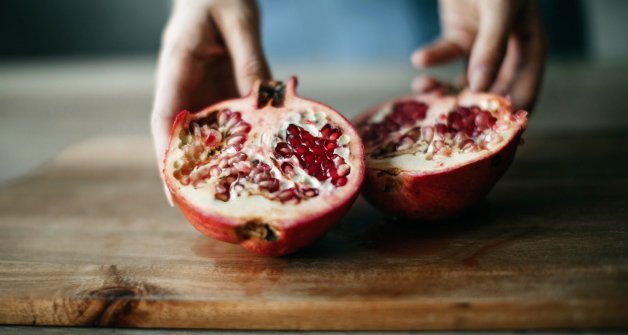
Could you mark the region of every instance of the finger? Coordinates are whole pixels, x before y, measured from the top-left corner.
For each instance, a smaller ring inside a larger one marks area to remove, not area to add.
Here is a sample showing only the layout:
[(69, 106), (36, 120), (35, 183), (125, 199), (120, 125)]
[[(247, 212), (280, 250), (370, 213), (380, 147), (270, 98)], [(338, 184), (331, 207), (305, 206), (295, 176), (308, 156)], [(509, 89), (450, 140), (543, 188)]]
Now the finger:
[(270, 72), (262, 50), (259, 29), (259, 19), (255, 5), (252, 1), (248, 6), (239, 6), (220, 11), (220, 15), (215, 15), (214, 19), (223, 37), (232, 58), (238, 89), (241, 95), (247, 95), (256, 79), (270, 79)]
[(423, 93), (428, 93), (437, 90), (441, 89), (445, 89), (445, 85), (444, 85), (439, 81), (432, 77), (428, 76), (419, 76), (413, 80), (411, 85), (413, 91), (420, 94)]
[(463, 50), (455, 43), (445, 38), (441, 38), (436, 41), (415, 51), (411, 57), (411, 61), (415, 67), (422, 68), (444, 64), (452, 61), (458, 58), (464, 54)]
[(515, 108), (521, 108), (530, 111), (534, 105), (541, 84), (548, 47), (547, 37), (544, 30), (540, 12), (536, 2), (531, 2), (526, 11), (526, 16), (524, 20), (528, 25), (523, 28), (520, 34), (520, 38), (522, 47), (522, 60), (517, 68), (517, 72), (513, 84), (511, 95)]
[(524, 46), (525, 50), (523, 57), (524, 61), (518, 69), (511, 91), (511, 97), (515, 108), (519, 108), (531, 110), (535, 102), (537, 94), (540, 88), (544, 68), (544, 64), (546, 53), (546, 43), (544, 35), (539, 35), (532, 39)]
[(477, 36), (472, 47), (469, 62), (468, 75), (470, 87), (473, 91), (483, 91), (488, 89), (493, 82), (499, 69), (503, 59), (512, 16), (511, 12), (512, 10), (510, 1), (483, 1), (479, 3), (479, 24)]
[(523, 58), (523, 50), (519, 38), (513, 35), (509, 39), (506, 53), (500, 69), (494, 82), (490, 89), (490, 92), (501, 95), (506, 95), (511, 91), (517, 72)]

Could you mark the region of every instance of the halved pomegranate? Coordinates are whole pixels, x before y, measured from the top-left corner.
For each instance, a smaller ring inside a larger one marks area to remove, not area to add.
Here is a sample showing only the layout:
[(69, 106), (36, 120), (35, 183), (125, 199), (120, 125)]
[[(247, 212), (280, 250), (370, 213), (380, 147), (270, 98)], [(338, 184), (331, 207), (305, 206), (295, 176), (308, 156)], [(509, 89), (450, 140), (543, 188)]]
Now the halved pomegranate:
[(291, 77), (286, 84), (276, 81), (258, 83), (247, 97), (218, 103), (197, 113), (180, 112), (173, 125), (163, 173), (174, 201), (194, 227), (204, 234), (219, 240), (240, 244), (247, 249), (260, 254), (281, 255), (295, 251), (319, 238), (345, 214), (357, 196), (364, 174), (364, 155), (362, 142), (356, 131), (346, 119), (328, 106), (296, 96), (296, 78)]
[(365, 144), (366, 163), (367, 169), (363, 191), (366, 198), (377, 207), (386, 212), (406, 219), (435, 220), (448, 219), (459, 215), (482, 200), (497, 181), (505, 172), (512, 161), (527, 121), (527, 111), (512, 112), (511, 102), (506, 98), (489, 94), (465, 91), (456, 96), (448, 96), (438, 93), (397, 99), (370, 110), (358, 117), (355, 122)]

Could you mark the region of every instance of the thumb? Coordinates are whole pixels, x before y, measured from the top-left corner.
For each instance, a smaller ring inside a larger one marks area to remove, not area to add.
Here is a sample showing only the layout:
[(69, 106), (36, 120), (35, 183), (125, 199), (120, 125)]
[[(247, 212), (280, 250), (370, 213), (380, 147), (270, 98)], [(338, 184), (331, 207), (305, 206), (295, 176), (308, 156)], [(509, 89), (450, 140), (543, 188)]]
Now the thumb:
[(509, 1), (483, 1), (478, 3), (479, 26), (477, 35), (471, 50), (467, 75), (471, 89), (475, 91), (480, 91), (487, 90), (491, 85), (495, 79), (504, 57), (506, 49), (511, 21), (513, 7)]
[(270, 71), (264, 56), (260, 40), (259, 17), (255, 5), (253, 3), (248, 6), (243, 8), (242, 7), (230, 8), (222, 12), (214, 18), (223, 37), (233, 63), (235, 77), (239, 93), (243, 96), (248, 94), (254, 82), (259, 79), (271, 79)]

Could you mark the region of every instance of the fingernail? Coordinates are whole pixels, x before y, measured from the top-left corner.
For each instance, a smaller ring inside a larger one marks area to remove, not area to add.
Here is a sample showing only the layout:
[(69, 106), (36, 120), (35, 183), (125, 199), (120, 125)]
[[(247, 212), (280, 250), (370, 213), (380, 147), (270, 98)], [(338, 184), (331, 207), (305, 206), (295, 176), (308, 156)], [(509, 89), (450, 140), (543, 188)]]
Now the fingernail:
[(483, 90), (485, 85), (484, 84), (485, 79), (486, 75), (486, 71), (484, 68), (480, 67), (481, 68), (477, 68), (472, 71), (469, 80), (469, 85), (471, 90), (475, 92), (477, 92)]

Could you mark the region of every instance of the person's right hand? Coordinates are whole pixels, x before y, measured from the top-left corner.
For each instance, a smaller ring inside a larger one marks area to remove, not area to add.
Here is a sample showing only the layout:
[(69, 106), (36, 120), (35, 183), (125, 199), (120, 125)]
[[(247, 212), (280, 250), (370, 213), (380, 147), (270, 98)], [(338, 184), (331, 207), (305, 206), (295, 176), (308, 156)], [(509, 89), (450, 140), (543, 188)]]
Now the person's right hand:
[[(184, 109), (194, 112), (213, 103), (247, 94), (256, 79), (270, 79), (270, 72), (261, 47), (258, 10), (254, 0), (179, 0), (174, 3), (172, 15), (164, 31), (157, 69), (155, 94), (151, 118), (151, 129), (161, 177), (163, 178), (163, 161), (169, 138), (169, 132), (177, 113)], [(166, 188), (166, 195), (171, 204), (170, 193)]]

